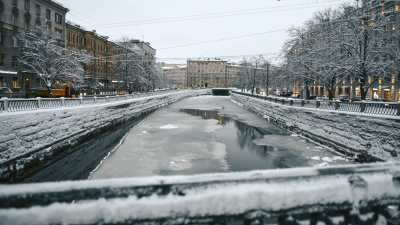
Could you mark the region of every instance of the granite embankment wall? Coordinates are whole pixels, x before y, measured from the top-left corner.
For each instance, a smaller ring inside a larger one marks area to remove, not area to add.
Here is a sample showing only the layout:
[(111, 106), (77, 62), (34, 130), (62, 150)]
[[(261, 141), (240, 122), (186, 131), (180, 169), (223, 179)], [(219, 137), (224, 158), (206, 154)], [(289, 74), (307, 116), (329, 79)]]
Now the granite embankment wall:
[[(196, 96), (210, 91), (204, 90), (198, 91), (186, 91), (157, 96), (134, 99), (111, 104), (53, 110), (44, 110), (31, 112), (2, 115), (0, 117), (0, 183), (31, 182), (55, 180), (64, 180), (60, 177), (54, 178), (56, 176), (64, 176), (64, 179), (70, 179), (82, 177), (82, 171), (87, 174), (88, 169), (92, 168), (107, 152), (101, 152), (107, 141), (107, 137), (102, 137), (112, 130), (123, 126), (132, 125), (124, 129), (124, 133), (152, 112), (166, 105), (187, 97)], [(100, 146), (90, 142), (99, 136), (103, 141), (104, 146)], [(122, 134), (118, 135), (112, 132), (113, 138), (120, 138)], [(61, 164), (60, 159), (66, 159)], [(47, 179), (46, 176), (54, 177)], [(48, 171), (43, 173), (40, 171)]]
[(252, 112), (287, 130), (300, 134), (335, 150), (354, 157), (356, 161), (361, 161), (361, 162), (377, 160), (397, 161), (400, 160), (400, 128), (400, 118), (396, 117), (372, 116), (354, 113), (341, 113), (332, 111), (308, 109), (296, 107), (284, 106), (278, 103), (274, 103), (242, 95), (231, 93), (231, 101), (242, 106)]

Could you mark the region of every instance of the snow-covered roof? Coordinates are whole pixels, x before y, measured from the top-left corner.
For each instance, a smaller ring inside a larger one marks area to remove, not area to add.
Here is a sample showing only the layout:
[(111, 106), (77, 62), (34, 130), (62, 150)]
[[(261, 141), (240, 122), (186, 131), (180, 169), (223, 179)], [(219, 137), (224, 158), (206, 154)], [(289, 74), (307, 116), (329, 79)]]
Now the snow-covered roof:
[(186, 65), (178, 65), (179, 68), (186, 68), (188, 66)]
[(186, 60), (189, 62), (190, 61), (213, 61), (226, 62), (226, 60), (224, 60), (217, 58), (201, 58), (197, 59), (190, 59)]
[(162, 67), (162, 69), (166, 70), (167, 69), (174, 69), (174, 67)]

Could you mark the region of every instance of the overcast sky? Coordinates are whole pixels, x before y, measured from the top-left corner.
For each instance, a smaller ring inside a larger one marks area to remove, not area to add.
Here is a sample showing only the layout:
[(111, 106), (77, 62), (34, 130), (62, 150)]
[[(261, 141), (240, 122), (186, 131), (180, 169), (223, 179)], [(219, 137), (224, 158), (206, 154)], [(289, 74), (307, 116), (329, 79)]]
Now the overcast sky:
[[(71, 10), (67, 14), (66, 19), (81, 25), (90, 30), (96, 30), (100, 35), (109, 36), (111, 40), (116, 40), (124, 36), (136, 39), (140, 39), (150, 43), (152, 47), (156, 49), (159, 60), (168, 63), (185, 63), (187, 58), (208, 57), (221, 57), (233, 61), (238, 61), (244, 56), (264, 54), (264, 58), (274, 57), (273, 53), (278, 53), (287, 36), (284, 30), (292, 26), (301, 26), (307, 19), (311, 18), (313, 12), (320, 10), (327, 6), (336, 6), (344, 2), (354, 2), (355, 0), (226, 0), (56, 0)], [(235, 37), (246, 36), (239, 38)]]

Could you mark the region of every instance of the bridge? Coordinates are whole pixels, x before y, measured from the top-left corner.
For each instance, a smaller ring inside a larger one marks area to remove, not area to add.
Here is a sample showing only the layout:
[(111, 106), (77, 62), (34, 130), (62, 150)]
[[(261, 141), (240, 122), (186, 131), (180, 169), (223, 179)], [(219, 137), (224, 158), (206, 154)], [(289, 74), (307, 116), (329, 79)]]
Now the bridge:
[(397, 224), (399, 220), (398, 206), (400, 202), (400, 163), (379, 163), (372, 165), (356, 165), (325, 168), (296, 168), (292, 169), (210, 174), (189, 176), (153, 177), (85, 181), (68, 181), (64, 182), (9, 185), (0, 185), (0, 221), (5, 224), (134, 224), (138, 223), (155, 224), (194, 224), (198, 223), (223, 224), (241, 221), (245, 224), (263, 223), (286, 224), (316, 224), (320, 222), (327, 224)]

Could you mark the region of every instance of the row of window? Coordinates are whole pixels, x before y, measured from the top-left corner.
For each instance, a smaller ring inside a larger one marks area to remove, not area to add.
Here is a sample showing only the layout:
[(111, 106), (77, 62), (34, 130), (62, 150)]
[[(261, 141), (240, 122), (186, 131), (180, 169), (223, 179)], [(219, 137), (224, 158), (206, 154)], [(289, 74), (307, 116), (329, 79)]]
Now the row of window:
[[(83, 46), (87, 46), (87, 40), (85, 36), (81, 42), (79, 34), (78, 36), (72, 33), (68, 32), (67, 39), (68, 42), (74, 44), (82, 44)], [(105, 45), (97, 43), (97, 51), (101, 52), (108, 53), (109, 50), (107, 45)], [(91, 39), (91, 48), (93, 48), (94, 44), (94, 39)], [(84, 43), (81, 43), (82, 42)]]
[[(12, 60), (11, 64), (13, 68), (18, 68), (18, 57), (16, 56), (12, 56)], [(5, 56), (4, 54), (0, 54), (0, 66), (4, 66), (5, 64), (4, 65), (5, 60)]]
[[(12, 15), (11, 22), (12, 25), (17, 26), (18, 22), (18, 15), (17, 15), (13, 13)], [(62, 24), (62, 15), (55, 13), (55, 22), (58, 24)], [(46, 9), (45, 19), (50, 20), (51, 18), (51, 11), (50, 9)], [(30, 3), (29, 0), (25, 0), (25, 6), (24, 4), (25, 10), (29, 11), (30, 7)], [(36, 15), (40, 16), (41, 8), (41, 6), (37, 4), (36, 7)], [(25, 24), (25, 29), (29, 29), (29, 20), (25, 20), (24, 26)], [(3, 14), (4, 14), (2, 10), (0, 10), (0, 21), (3, 21)], [(13, 4), (16, 5), (18, 5), (17, 4), (16, 0), (13, 0)]]

